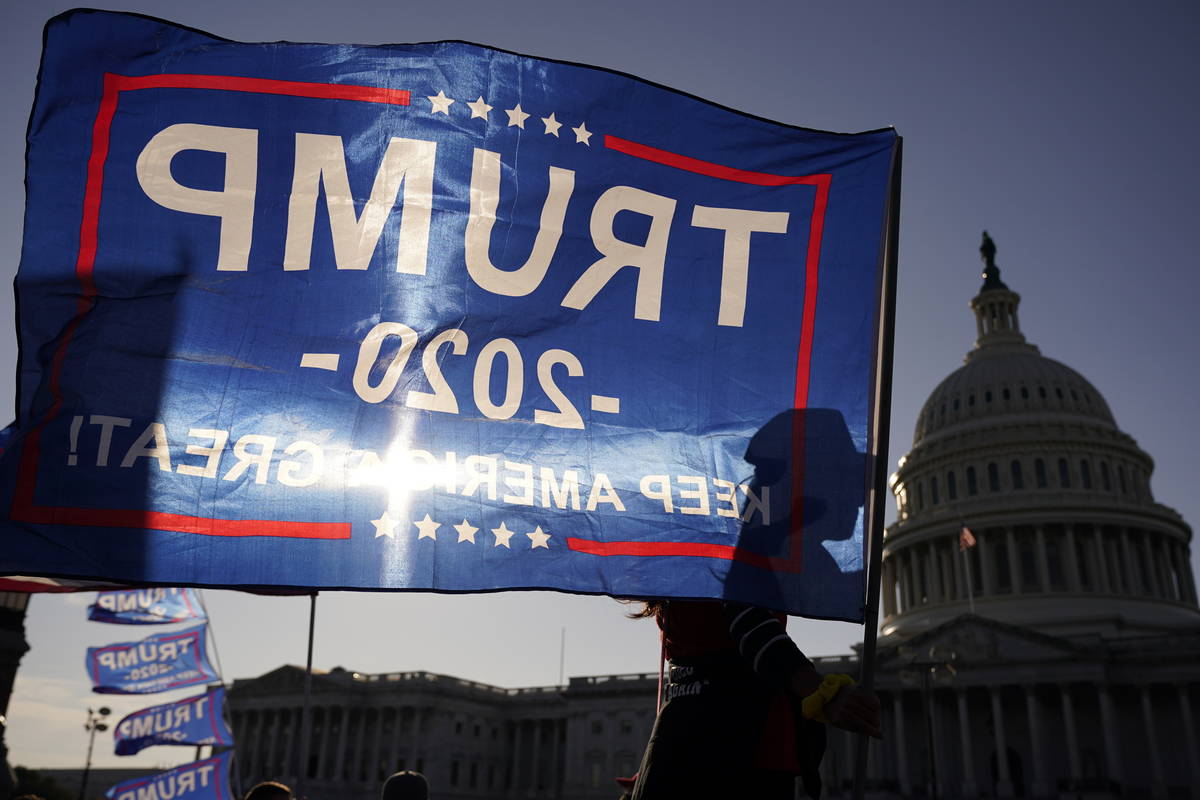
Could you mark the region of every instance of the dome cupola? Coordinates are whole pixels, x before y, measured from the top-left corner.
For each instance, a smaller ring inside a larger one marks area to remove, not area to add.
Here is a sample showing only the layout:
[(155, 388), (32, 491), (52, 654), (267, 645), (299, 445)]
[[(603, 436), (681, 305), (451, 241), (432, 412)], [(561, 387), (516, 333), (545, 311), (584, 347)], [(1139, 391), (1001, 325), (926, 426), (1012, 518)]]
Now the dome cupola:
[[(976, 339), (962, 366), (937, 385), (918, 415), (912, 448), (890, 480), (899, 518), (884, 534), (884, 637), (913, 635), (967, 611), (1051, 633), (1092, 631), (1144, 633), (1200, 623), (1195, 586), (1189, 562), (1190, 529), (1176, 512), (1154, 501), (1149, 482), (1154, 462), (1117, 424), (1103, 396), (1075, 370), (1042, 355), (1022, 334), (1018, 314), (1020, 296), (1001, 281), (994, 240), (984, 231), (980, 253), (984, 264), (983, 285), (969, 304), (976, 318)], [(959, 531), (969, 526), (978, 545), (960, 551)]]

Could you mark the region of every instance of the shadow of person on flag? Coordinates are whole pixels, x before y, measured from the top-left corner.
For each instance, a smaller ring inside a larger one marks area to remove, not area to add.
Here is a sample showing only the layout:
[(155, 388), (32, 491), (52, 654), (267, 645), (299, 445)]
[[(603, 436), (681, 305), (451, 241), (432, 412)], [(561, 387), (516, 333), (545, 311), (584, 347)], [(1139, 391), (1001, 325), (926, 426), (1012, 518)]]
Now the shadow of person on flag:
[(862, 621), (865, 579), (861, 518), (867, 486), (866, 458), (855, 446), (842, 413), (833, 409), (792, 409), (776, 415), (751, 438), (744, 458), (754, 470), (742, 509), (743, 524), (725, 586), (725, 597), (812, 618)]

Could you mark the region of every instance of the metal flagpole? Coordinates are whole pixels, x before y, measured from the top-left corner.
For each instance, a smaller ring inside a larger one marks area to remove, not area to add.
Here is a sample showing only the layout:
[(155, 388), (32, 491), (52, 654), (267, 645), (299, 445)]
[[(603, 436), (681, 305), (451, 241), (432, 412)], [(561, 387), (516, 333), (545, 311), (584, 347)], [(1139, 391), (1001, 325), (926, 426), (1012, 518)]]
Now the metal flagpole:
[[(902, 152), (903, 140), (898, 135), (892, 157), (884, 250), (884, 272), (880, 298), (877, 358), (875, 369), (873, 432), (872, 440), (874, 445), (871, 455), (872, 482), (869, 489), (867, 515), (867, 592), (864, 627), (864, 640), (859, 684), (866, 689), (873, 688), (880, 594), (884, 512), (887, 491), (886, 482), (889, 443), (892, 382), (892, 365), (895, 335), (896, 282), (898, 267), (898, 245)], [(856, 741), (853, 800), (860, 800), (864, 797), (869, 738), (861, 734)]]
[(311, 700), (312, 668), (315, 624), (316, 604), (318, 593), (314, 591), (310, 595), (310, 614), (307, 645), (307, 655), (301, 728), (301, 739), (299, 753), (299, 763), (296, 770), (296, 784), (293, 788), (293, 796), (300, 798), (305, 797), (303, 786), (307, 777), (307, 768), (309, 760), (312, 719)]

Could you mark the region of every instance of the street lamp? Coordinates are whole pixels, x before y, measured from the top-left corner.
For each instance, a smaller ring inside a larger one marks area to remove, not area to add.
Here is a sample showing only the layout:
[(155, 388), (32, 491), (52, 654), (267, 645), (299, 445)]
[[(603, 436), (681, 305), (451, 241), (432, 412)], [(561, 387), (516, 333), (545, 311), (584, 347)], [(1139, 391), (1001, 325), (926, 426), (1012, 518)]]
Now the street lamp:
[(960, 659), (956, 652), (941, 645), (936, 644), (929, 647), (927, 659), (920, 659), (915, 648), (900, 646), (899, 655), (906, 663), (907, 669), (901, 671), (900, 680), (907, 685), (914, 686), (919, 682), (923, 701), (927, 738), (929, 769), (929, 796), (934, 800), (938, 798), (937, 764), (933, 726), (933, 714), (930, 684), (946, 685), (952, 683), (957, 676), (958, 671), (954, 663)]
[(87, 712), (88, 716), (84, 726), (85, 730), (89, 732), (89, 742), (84, 770), (82, 775), (79, 796), (79, 800), (85, 800), (86, 796), (94, 744), (95, 733), (108, 730), (108, 725), (102, 720), (112, 713), (108, 707), (101, 707), (97, 710), (88, 708)]

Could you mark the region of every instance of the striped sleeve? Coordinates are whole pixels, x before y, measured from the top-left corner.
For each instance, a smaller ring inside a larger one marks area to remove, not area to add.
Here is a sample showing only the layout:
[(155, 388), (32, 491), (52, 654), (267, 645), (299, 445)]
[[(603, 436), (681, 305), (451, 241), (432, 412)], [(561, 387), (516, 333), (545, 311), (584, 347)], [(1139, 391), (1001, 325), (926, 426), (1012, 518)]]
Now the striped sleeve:
[(783, 623), (772, 612), (759, 607), (726, 602), (725, 606), (730, 635), (743, 659), (760, 678), (775, 686), (785, 686), (793, 674), (800, 669), (814, 669), (813, 665), (803, 654), (786, 633)]

